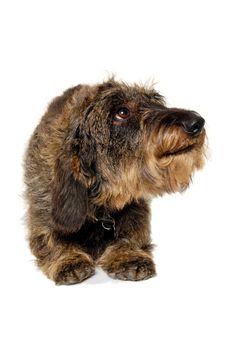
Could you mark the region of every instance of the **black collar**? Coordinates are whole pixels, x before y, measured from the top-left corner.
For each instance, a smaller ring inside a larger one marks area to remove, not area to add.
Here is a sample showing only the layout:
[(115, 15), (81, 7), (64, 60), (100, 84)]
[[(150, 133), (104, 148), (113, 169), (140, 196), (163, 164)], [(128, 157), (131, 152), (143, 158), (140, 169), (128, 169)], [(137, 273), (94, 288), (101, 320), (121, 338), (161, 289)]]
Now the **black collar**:
[(100, 223), (101, 221), (102, 227), (106, 230), (113, 230), (115, 234), (115, 221), (112, 217), (108, 216), (110, 217), (99, 219)]
[(103, 229), (108, 231), (113, 230), (114, 234), (115, 234), (116, 227), (115, 226), (115, 220), (106, 209), (101, 213), (99, 213), (99, 214), (96, 218), (98, 222), (100, 222), (103, 228)]

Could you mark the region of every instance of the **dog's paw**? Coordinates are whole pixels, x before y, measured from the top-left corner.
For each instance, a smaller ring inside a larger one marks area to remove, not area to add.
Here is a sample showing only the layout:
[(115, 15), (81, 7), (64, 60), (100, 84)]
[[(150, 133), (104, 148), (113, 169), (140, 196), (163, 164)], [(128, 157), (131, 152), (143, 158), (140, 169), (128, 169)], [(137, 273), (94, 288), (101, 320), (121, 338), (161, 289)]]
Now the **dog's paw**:
[(111, 255), (104, 257), (100, 263), (100, 266), (107, 272), (109, 276), (116, 279), (136, 281), (148, 279), (156, 275), (155, 265), (152, 259), (147, 255), (143, 253), (134, 254), (136, 252), (125, 254), (125, 250), (123, 255), (119, 255), (113, 259)]
[(57, 271), (54, 277), (54, 280), (57, 285), (67, 285), (79, 283), (95, 274), (95, 271), (94, 266), (91, 262), (87, 260), (82, 259), (84, 260), (79, 259), (76, 263), (75, 261), (69, 262), (65, 262), (59, 265), (57, 269)]
[(139, 257), (139, 258), (132, 260), (117, 263), (110, 267), (107, 271), (110, 277), (123, 280), (127, 280), (136, 281), (148, 279), (154, 276), (155, 276), (156, 272), (155, 270), (155, 266), (152, 260)]

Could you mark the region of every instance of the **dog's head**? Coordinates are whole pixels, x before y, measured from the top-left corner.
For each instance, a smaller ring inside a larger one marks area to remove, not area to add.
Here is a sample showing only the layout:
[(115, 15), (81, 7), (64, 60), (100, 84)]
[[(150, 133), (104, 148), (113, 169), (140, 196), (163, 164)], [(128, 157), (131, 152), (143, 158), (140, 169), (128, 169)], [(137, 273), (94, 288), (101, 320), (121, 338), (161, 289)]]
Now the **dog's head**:
[[(204, 156), (204, 142), (205, 138), (204, 119), (195, 112), (182, 109), (166, 107), (163, 97), (152, 88), (148, 88), (135, 85), (131, 86), (110, 79), (108, 82), (94, 86), (80, 86), (73, 89), (70, 97), (63, 110), (64, 118), (69, 118), (70, 122), (63, 153), (57, 161), (58, 186), (55, 186), (55, 200), (67, 209), (68, 207), (77, 208), (79, 203), (81, 207), (73, 210), (72, 219), (79, 211), (85, 222), (85, 216), (89, 205), (104, 206), (113, 209), (119, 209), (134, 199), (147, 198), (169, 192), (182, 191), (189, 185), (193, 171), (202, 167)], [(70, 226), (75, 226), (74, 222), (69, 218)], [(57, 214), (61, 213), (61, 209), (58, 204)], [(67, 202), (68, 198), (72, 198), (71, 203)]]

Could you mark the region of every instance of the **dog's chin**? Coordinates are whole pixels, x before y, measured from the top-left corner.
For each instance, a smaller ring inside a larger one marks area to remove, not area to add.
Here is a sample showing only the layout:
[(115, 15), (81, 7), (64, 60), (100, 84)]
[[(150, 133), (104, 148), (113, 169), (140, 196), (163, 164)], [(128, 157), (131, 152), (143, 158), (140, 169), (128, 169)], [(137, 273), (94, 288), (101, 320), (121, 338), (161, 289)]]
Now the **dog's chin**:
[(187, 138), (183, 139), (183, 142), (179, 143), (177, 139), (177, 142), (171, 143), (171, 147), (167, 147), (169, 148), (163, 150), (163, 152), (161, 156), (161, 158), (166, 159), (175, 158), (179, 159), (180, 157), (178, 156), (184, 156), (189, 158), (191, 157), (195, 157), (193, 158), (199, 157), (205, 153), (205, 138), (206, 134), (204, 129), (197, 137), (193, 138)]
[(176, 149), (177, 150), (167, 151), (161, 156), (164, 157), (168, 157), (172, 156), (173, 157), (181, 155), (186, 155), (190, 154), (190, 156), (192, 152), (195, 148), (195, 145), (191, 145), (184, 147)]

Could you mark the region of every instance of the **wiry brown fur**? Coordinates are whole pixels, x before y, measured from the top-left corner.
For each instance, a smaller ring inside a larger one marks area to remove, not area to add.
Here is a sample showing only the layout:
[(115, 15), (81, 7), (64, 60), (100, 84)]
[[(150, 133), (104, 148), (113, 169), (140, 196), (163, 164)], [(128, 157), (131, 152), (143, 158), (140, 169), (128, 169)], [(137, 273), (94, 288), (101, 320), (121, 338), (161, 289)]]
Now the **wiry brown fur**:
[[(38, 265), (44, 273), (58, 284), (78, 283), (94, 274), (95, 265), (99, 265), (112, 277), (129, 280), (141, 280), (155, 275), (155, 266), (152, 259), (151, 250), (149, 201), (151, 197), (177, 191), (183, 191), (189, 185), (193, 171), (202, 167), (204, 151), (205, 130), (201, 128), (200, 132), (190, 134), (183, 125), (199, 116), (194, 112), (177, 109), (167, 108), (163, 98), (154, 89), (135, 85), (131, 86), (111, 80), (95, 86), (79, 85), (66, 91), (62, 96), (56, 98), (50, 105), (31, 138), (25, 157), (25, 177), (28, 212), (29, 241), (32, 252), (36, 256)], [(122, 107), (127, 109), (130, 114), (126, 119), (116, 118), (118, 111)]]

